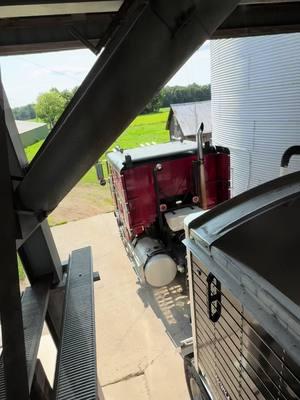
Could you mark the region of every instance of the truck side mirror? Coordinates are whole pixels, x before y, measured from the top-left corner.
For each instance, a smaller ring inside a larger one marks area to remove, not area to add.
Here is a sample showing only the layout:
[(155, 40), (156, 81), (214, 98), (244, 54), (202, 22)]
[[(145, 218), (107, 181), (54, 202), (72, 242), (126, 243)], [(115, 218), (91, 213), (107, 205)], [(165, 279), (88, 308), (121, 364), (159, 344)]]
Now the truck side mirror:
[(106, 180), (104, 176), (104, 173), (102, 163), (98, 161), (98, 162), (95, 163), (95, 166), (97, 177), (98, 180), (100, 185), (102, 186), (106, 185)]

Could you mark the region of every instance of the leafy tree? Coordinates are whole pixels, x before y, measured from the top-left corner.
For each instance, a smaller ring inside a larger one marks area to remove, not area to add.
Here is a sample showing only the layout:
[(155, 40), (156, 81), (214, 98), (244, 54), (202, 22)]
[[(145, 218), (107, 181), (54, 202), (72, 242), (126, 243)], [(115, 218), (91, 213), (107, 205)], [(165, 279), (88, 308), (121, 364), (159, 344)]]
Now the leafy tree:
[(57, 121), (64, 110), (66, 105), (66, 99), (55, 87), (48, 92), (43, 93), (38, 96), (37, 102), (35, 108), (36, 114), (38, 118), (49, 124), (51, 129)]
[(158, 112), (161, 107), (169, 107), (171, 104), (182, 103), (199, 101), (210, 100), (211, 98), (211, 89), (210, 85), (199, 85), (195, 83), (187, 86), (167, 86), (162, 89), (159, 94), (158, 94), (149, 102), (145, 108), (142, 113), (149, 113)]
[(161, 97), (160, 93), (153, 97), (153, 98), (147, 105), (143, 111), (142, 113), (144, 114), (158, 112), (161, 107)]
[(188, 102), (193, 102), (197, 101), (210, 100), (211, 98), (211, 90), (210, 85), (199, 85), (195, 83), (187, 86), (172, 86), (174, 87), (168, 86), (164, 87), (161, 91), (161, 107), (168, 107), (172, 104)]
[(36, 114), (35, 112), (34, 105), (33, 104), (29, 104), (24, 106), (14, 108), (12, 111), (15, 119), (18, 120), (25, 120), (32, 119), (36, 118)]
[(65, 98), (66, 102), (67, 105), (70, 102), (78, 88), (78, 86), (77, 86), (72, 89), (68, 90), (68, 89), (63, 90), (61, 93), (61, 95)]

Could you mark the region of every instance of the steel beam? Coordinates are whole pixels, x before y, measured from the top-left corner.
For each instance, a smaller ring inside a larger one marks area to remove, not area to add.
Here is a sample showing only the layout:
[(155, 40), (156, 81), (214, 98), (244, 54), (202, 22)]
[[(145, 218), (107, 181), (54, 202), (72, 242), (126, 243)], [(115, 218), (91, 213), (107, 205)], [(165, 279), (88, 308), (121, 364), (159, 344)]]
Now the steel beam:
[(0, 107), (0, 195), (1, 217), (0, 240), (1, 268), (0, 291), (0, 311), (3, 352), (3, 365), (1, 361), (0, 386), (1, 399), (11, 399), (29, 400), (29, 393), (25, 349), (19, 282), (16, 252), (16, 223), (13, 196), (13, 189), (10, 174), (9, 161), (7, 145), (6, 127), (3, 108)]
[[(33, 214), (32, 217), (28, 216), (26, 224), (31, 226), (32, 235), (23, 239), (23, 243), (19, 245), (19, 253), (27, 275), (31, 283), (34, 283), (37, 279), (43, 275), (51, 274), (55, 282), (60, 281), (62, 277), (61, 264), (57, 250), (47, 221), (40, 222)], [(28, 164), (26, 156), (15, 122), (12, 112), (9, 106), (7, 98), (0, 77), (0, 113), (2, 113), (2, 129), (5, 134), (8, 152), (10, 176), (11, 176), (14, 188), (16, 188), (25, 175)], [(19, 214), (19, 219), (18, 224), (20, 228), (20, 234), (29, 228), (23, 229), (21, 220), (22, 214)]]
[(65, 291), (65, 285), (62, 285), (50, 291), (50, 297), (46, 316), (46, 320), (48, 328), (51, 334), (53, 341), (58, 349), (61, 338), (61, 332), (63, 313), (63, 309), (62, 304), (64, 303)]
[(25, 171), (28, 165), (28, 161), (17, 129), (15, 121), (11, 110), (9, 106), (7, 97), (1, 81), (1, 73), (0, 75), (0, 110), (3, 114), (3, 129), (7, 138), (7, 142), (9, 162), (10, 173), (14, 181), (15, 180), (20, 180), (24, 177)]
[(32, 284), (33, 283), (43, 276), (51, 274), (53, 277), (54, 284), (62, 280), (62, 270), (61, 263), (55, 243), (47, 221), (45, 219), (24, 243), (19, 247), (18, 251), (28, 278)]
[[(20, 54), (44, 51), (49, 51), (87, 47), (93, 49), (97, 42), (109, 32), (108, 27), (112, 19), (119, 16), (120, 12), (109, 12), (85, 13), (88, 11), (87, 2), (81, 2), (83, 14), (47, 15), (31, 16), (24, 18), (0, 18), (1, 39), (0, 44), (0, 55)], [(245, 0), (239, 2), (238, 7), (233, 12), (215, 32), (212, 38), (224, 38), (294, 32), (300, 31), (298, 19), (300, 0)], [(29, 3), (25, 2), (11, 1), (15, 5)], [(130, 0), (126, 0), (123, 5), (129, 4)], [(34, 6), (40, 7), (41, 2)], [(55, 1), (61, 5), (62, 1)], [(54, 3), (50, 0), (46, 3)]]
[(101, 0), (85, 1), (53, 2), (49, 1), (45, 4), (30, 4), (8, 5), (1, 4), (0, 9), (0, 18), (13, 18), (41, 16), (56, 15), (67, 15), (95, 13), (100, 13), (117, 12), (121, 6), (123, 2), (122, 0), (111, 0), (107, 1)]
[(252, 36), (261, 35), (300, 32), (300, 21), (299, 17), (300, 13), (300, 1), (288, 1), (258, 2), (254, 4), (250, 1), (245, 4), (239, 5), (235, 10), (215, 32), (212, 36), (213, 39), (217, 39)]
[(72, 33), (74, 29), (82, 35), (87, 40), (95, 45), (105, 34), (107, 29), (116, 13), (103, 13), (99, 14), (93, 14), (67, 15), (36, 17), (0, 19), (1, 40), (0, 43), (0, 55), (23, 54), (37, 52), (54, 51), (68, 49), (81, 48), (86, 46)]
[(240, 5), (245, 5), (262, 4), (266, 4), (283, 3), (288, 3), (299, 2), (299, 0), (240, 0)]
[(166, 0), (150, 2), (142, 14), (127, 34), (123, 35), (129, 20), (124, 22), (123, 28), (119, 30), (122, 40), (116, 49), (112, 40), (98, 60), (94, 69), (96, 73), (87, 77), (83, 84), (83, 89), (74, 101), (74, 107), (65, 113), (54, 128), (49, 139), (37, 154), (36, 159), (18, 189), (19, 198), (24, 208), (36, 212), (53, 210), (63, 198), (144, 107), (151, 98), (172, 76), (203, 42), (211, 36), (216, 29), (233, 10), (240, 1), (234, 0), (200, 0), (194, 1), (190, 0), (171, 2)]
[[(36, 1), (30, 0), (1, 0), (1, 6), (27, 6), (29, 7), (34, 5), (45, 6), (52, 6), (58, 4), (63, 4), (67, 7), (69, 3), (75, 3), (85, 5), (83, 4), (94, 3), (106, 3), (110, 2), (113, 3), (117, 0), (34, 0)], [(120, 3), (124, 1), (120, 0)]]

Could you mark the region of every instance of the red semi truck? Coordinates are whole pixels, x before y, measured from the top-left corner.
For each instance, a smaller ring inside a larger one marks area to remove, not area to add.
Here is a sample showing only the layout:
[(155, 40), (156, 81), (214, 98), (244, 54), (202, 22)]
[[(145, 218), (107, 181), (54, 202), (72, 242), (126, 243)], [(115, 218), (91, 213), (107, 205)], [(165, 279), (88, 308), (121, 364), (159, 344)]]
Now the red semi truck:
[(192, 212), (200, 214), (226, 200), (230, 197), (230, 157), (228, 149), (213, 146), (208, 143), (202, 144), (200, 139), (196, 142), (188, 141), (149, 145), (128, 150), (117, 149), (107, 154), (107, 160), (109, 175), (110, 185), (115, 206), (115, 213), (125, 247), (133, 263), (136, 273), (141, 281), (155, 287), (160, 287), (170, 283), (175, 278), (177, 271), (186, 272), (186, 251), (182, 241), (184, 237), (183, 219)]

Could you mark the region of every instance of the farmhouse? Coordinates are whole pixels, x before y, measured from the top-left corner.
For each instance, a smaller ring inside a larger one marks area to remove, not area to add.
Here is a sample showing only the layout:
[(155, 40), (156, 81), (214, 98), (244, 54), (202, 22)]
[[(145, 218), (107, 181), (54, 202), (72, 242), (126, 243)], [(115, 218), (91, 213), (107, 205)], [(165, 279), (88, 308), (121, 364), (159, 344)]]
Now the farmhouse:
[(211, 139), (212, 128), (211, 117), (211, 100), (204, 101), (176, 104), (171, 104), (168, 118), (166, 128), (170, 133), (170, 140), (195, 140), (197, 132), (201, 123), (204, 122), (204, 140), (207, 141)]
[(48, 133), (48, 129), (47, 124), (43, 123), (39, 123), (30, 121), (16, 120), (16, 125), (22, 142), (24, 147), (26, 147), (40, 140), (45, 139)]

